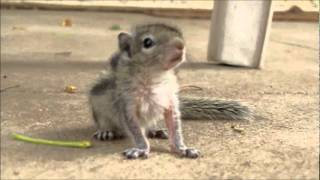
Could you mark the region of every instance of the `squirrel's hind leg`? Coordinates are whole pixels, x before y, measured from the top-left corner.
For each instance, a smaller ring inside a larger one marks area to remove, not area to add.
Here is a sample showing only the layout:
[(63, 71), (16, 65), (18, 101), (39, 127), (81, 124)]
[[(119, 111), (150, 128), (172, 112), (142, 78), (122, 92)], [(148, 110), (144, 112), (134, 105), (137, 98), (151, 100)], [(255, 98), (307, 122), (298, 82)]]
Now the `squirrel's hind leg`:
[(93, 137), (96, 139), (101, 141), (114, 140), (123, 138), (124, 136), (123, 134), (116, 131), (111, 131), (107, 130), (101, 131), (102, 130), (98, 130), (94, 133)]
[(94, 121), (95, 121), (97, 126), (97, 130), (93, 135), (94, 138), (98, 140), (104, 141), (111, 140), (120, 139), (124, 137), (124, 133), (118, 128), (115, 127), (110, 124), (111, 120), (108, 120), (107, 117), (101, 116), (101, 115), (99, 116), (93, 112)]
[(149, 125), (146, 129), (146, 134), (148, 138), (163, 139), (168, 139), (168, 131), (165, 127), (163, 123), (162, 125), (159, 121), (156, 121), (150, 124)]
[(147, 137), (150, 138), (164, 139), (168, 139), (168, 131), (165, 129), (148, 129), (146, 135), (147, 133)]

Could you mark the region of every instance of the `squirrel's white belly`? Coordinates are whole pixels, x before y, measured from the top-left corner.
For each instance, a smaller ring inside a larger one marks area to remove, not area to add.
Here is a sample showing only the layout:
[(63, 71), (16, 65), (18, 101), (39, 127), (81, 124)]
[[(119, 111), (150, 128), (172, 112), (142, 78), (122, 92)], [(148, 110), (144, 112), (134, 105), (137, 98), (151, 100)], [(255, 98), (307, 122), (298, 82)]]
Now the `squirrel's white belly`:
[(178, 85), (175, 76), (171, 76), (173, 75), (169, 73), (164, 76), (160, 77), (160, 80), (155, 79), (153, 82), (145, 83), (146, 82), (137, 81), (136, 87), (137, 91), (134, 94), (136, 102), (136, 111), (137, 115), (141, 122), (141, 124), (148, 124), (163, 119), (165, 109), (168, 109), (172, 104), (172, 100), (178, 90)]
[(145, 95), (138, 97), (137, 98), (137, 115), (142, 124), (146, 125), (154, 122), (163, 119), (164, 110), (169, 107), (170, 103), (170, 99), (168, 95), (166, 94), (148, 94), (150, 95)]
[(137, 114), (142, 124), (146, 124), (153, 123), (162, 119), (163, 119), (165, 109), (169, 108), (170, 107), (174, 90), (170, 88), (162, 86), (158, 86), (151, 89), (141, 89), (136, 98), (137, 110)]

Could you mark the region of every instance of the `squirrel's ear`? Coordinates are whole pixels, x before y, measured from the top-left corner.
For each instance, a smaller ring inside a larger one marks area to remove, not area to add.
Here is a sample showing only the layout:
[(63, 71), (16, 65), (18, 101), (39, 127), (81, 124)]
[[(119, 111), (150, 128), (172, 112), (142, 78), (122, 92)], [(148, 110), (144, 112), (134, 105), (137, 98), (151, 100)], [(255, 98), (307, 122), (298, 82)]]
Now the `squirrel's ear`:
[(130, 57), (130, 45), (132, 40), (132, 36), (131, 35), (127, 33), (121, 32), (118, 36), (119, 47), (120, 51), (126, 51), (129, 55)]

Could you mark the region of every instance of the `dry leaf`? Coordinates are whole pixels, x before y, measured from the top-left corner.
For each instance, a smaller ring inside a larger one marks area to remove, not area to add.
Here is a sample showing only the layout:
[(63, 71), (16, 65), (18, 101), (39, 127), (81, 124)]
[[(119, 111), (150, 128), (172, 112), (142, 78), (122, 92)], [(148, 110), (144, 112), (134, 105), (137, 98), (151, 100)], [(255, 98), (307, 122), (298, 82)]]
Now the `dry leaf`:
[(121, 29), (120, 25), (116, 24), (114, 24), (108, 29), (113, 30), (120, 30)]

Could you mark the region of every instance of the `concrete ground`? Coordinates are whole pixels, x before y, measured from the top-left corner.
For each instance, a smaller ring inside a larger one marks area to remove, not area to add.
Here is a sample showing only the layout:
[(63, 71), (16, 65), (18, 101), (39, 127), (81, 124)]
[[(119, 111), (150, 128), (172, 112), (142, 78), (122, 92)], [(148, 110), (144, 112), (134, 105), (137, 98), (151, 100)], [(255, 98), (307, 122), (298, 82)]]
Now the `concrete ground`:
[[(1, 179), (118, 179), (122, 178), (141, 179), (264, 179), (318, 179), (319, 175), (319, 77), (318, 23), (299, 23), (273, 22), (272, 29), (266, 55), (265, 68), (260, 70), (211, 65), (205, 61), (209, 27), (209, 20), (173, 19), (159, 18), (136, 14), (112, 13), (1, 10), (1, 89), (8, 87), (20, 85), (1, 92)], [(51, 139), (74, 140), (90, 139), (94, 129), (87, 102), (87, 90), (104, 67), (107, 57), (116, 49), (116, 35), (120, 32), (108, 29), (114, 24), (120, 25), (123, 30), (127, 30), (130, 24), (156, 20), (167, 21), (177, 24), (182, 28), (186, 38), (189, 51), (189, 63), (184, 65), (180, 73), (181, 85), (190, 84), (204, 87), (203, 91), (185, 92), (197, 96), (208, 96), (220, 99), (231, 99), (248, 102), (255, 111), (255, 119), (251, 121), (184, 121), (183, 129), (187, 145), (199, 148), (202, 152), (201, 158), (194, 160), (180, 158), (170, 153), (167, 140), (151, 140), (152, 151), (149, 159), (132, 161), (123, 159), (120, 152), (131, 145), (129, 139), (110, 142), (98, 142), (93, 140), (94, 147), (87, 149), (74, 149), (31, 144), (12, 140), (9, 133), (18, 132), (31, 136)], [(76, 94), (68, 94), (63, 91), (64, 87), (71, 84), (79, 88)], [(72, 19), (73, 27), (61, 27), (61, 22), (66, 18)], [(244, 129), (244, 133), (239, 133), (231, 128), (232, 124)]]

